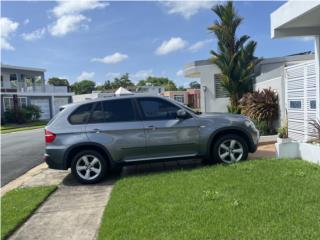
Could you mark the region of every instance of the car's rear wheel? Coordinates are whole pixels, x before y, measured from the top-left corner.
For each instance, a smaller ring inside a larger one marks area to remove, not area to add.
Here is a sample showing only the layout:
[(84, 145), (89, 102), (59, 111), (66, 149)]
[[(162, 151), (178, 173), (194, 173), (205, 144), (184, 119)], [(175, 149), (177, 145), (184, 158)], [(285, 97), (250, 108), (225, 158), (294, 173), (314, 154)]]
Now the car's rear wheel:
[(87, 184), (94, 183), (96, 183), (100, 181), (105, 177), (107, 168), (106, 160), (104, 158), (101, 154), (95, 151), (91, 150), (86, 150), (88, 151), (82, 151), (75, 155), (75, 156), (72, 161), (71, 165), (71, 169), (72, 173), (76, 178), (79, 182)]
[(213, 157), (216, 161), (228, 164), (239, 162), (239, 161), (247, 159), (248, 155), (248, 147), (246, 141), (241, 137), (235, 134), (228, 134), (218, 138), (213, 147)]

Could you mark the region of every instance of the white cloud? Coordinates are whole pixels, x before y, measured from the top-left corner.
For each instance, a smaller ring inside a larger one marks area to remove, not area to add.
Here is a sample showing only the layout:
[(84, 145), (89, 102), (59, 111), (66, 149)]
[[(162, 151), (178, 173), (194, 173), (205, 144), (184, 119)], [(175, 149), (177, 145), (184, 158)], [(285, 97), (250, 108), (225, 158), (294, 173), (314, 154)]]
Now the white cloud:
[(31, 22), (30, 21), (28, 18), (24, 20), (23, 24), (26, 25)]
[(50, 30), (51, 35), (56, 36), (63, 36), (67, 34), (68, 33), (73, 32), (84, 26), (83, 22), (88, 21), (90, 21), (90, 19), (80, 14), (81, 15), (69, 15), (63, 16), (57, 19), (57, 20), (53, 25), (49, 27), (49, 32)]
[(46, 32), (46, 28), (42, 28), (38, 29), (29, 33), (25, 33), (21, 34), (22, 38), (27, 41), (32, 41), (40, 39), (44, 36)]
[(178, 70), (180, 71), (177, 71), (176, 75), (180, 77), (183, 76), (183, 70)]
[(78, 81), (85, 80), (92, 80), (95, 75), (95, 72), (89, 72), (83, 71), (77, 78)]
[(128, 55), (117, 52), (111, 55), (108, 55), (102, 58), (94, 58), (90, 61), (96, 62), (100, 62), (108, 64), (113, 64), (121, 62), (127, 59), (128, 57)]
[(206, 46), (205, 45), (213, 41), (210, 39), (206, 39), (208, 40), (199, 41), (191, 45), (188, 49), (188, 50), (192, 52), (196, 52), (202, 48)]
[(16, 31), (19, 25), (19, 23), (13, 21), (8, 18), (5, 17), (1, 17), (0, 20), (0, 30), (1, 28), (0, 35), (1, 45), (1, 49), (10, 50), (14, 50), (14, 48), (9, 42), (10, 35)]
[(152, 69), (148, 69), (150, 70), (141, 70), (129, 75), (131, 80), (135, 82), (142, 80), (144, 80), (148, 78), (149, 76), (153, 76), (153, 72)]
[(73, 32), (81, 28), (89, 28), (84, 22), (89, 22), (91, 19), (85, 16), (81, 13), (85, 11), (97, 9), (102, 9), (110, 4), (106, 2), (102, 2), (95, 0), (72, 0), (68, 1), (58, 1), (57, 6), (53, 8), (52, 13), (57, 18), (55, 22), (47, 28), (52, 36), (63, 36), (71, 32)]
[(109, 3), (105, 2), (101, 2), (94, 0), (72, 0), (70, 1), (58, 1), (58, 6), (54, 7), (52, 11), (56, 17), (61, 17), (67, 15), (77, 15), (81, 13), (82, 12), (90, 10), (106, 8), (104, 7), (109, 6)]
[(161, 3), (168, 9), (168, 14), (177, 14), (182, 16), (187, 19), (188, 19), (199, 12), (200, 10), (204, 9), (208, 9), (212, 8), (216, 1), (166, 1)]
[(162, 44), (156, 49), (155, 53), (158, 55), (165, 55), (171, 52), (178, 51), (176, 50), (182, 49), (186, 47), (187, 43), (186, 41), (179, 37), (172, 37), (170, 40), (162, 42)]

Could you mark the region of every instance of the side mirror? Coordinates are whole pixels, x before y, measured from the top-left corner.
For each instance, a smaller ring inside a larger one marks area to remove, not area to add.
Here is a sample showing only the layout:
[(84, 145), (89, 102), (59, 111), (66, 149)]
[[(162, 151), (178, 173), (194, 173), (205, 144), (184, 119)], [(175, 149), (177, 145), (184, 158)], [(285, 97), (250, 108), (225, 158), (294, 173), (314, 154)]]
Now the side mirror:
[(179, 109), (177, 112), (177, 118), (182, 119), (186, 119), (188, 117), (188, 113), (184, 110), (183, 109)]

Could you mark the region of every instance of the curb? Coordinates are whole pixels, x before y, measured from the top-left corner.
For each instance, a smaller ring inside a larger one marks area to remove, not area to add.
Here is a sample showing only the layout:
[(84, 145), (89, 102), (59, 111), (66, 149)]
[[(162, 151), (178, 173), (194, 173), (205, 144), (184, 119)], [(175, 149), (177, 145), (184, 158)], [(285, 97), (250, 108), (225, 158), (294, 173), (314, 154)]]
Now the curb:
[(34, 176), (47, 169), (48, 167), (46, 163), (43, 163), (31, 169), (24, 174), (17, 178), (13, 180), (7, 184), (2, 187), (1, 188), (1, 197), (7, 192), (16, 188), (17, 188), (30, 179)]

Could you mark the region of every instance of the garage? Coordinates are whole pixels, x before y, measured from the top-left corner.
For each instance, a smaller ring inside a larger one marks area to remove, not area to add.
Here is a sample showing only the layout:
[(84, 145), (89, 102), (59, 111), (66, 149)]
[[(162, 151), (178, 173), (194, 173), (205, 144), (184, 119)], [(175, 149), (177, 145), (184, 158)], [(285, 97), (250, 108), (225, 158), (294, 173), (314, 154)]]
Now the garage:
[(44, 120), (50, 119), (50, 105), (49, 98), (32, 98), (31, 100), (31, 104), (37, 106), (42, 110), (40, 118), (42, 120)]
[(69, 98), (67, 97), (54, 97), (54, 114), (58, 113), (59, 111), (59, 109), (60, 107), (69, 103)]

